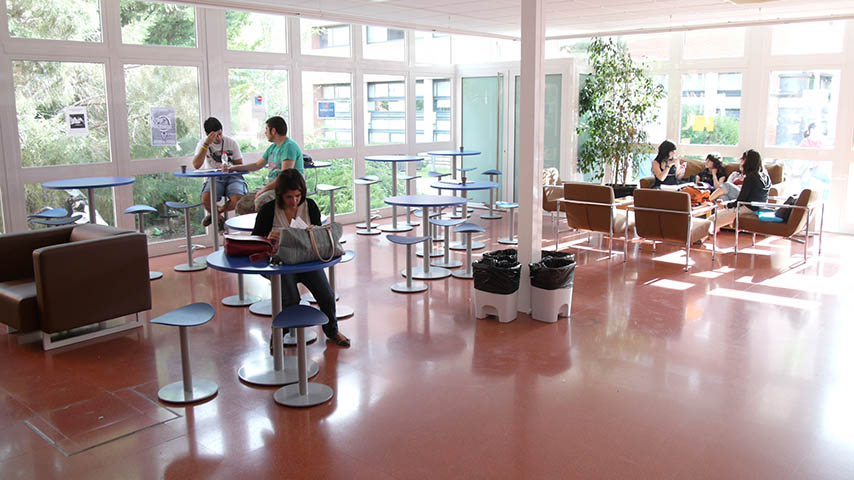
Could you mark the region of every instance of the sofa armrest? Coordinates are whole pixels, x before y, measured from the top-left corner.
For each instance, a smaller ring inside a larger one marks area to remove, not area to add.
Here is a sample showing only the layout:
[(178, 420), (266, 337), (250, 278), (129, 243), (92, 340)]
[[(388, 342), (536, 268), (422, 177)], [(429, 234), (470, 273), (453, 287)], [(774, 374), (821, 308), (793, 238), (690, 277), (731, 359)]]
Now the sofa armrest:
[(640, 179), (639, 182), (639, 188), (652, 188), (655, 184), (655, 177), (651, 176), (649, 177), (645, 177)]
[(45, 247), (34, 251), (32, 255), (41, 317), (41, 331), (48, 333), (54, 333), (151, 309), (151, 303), (147, 243), (145, 235), (136, 232)]
[(3, 266), (0, 270), (0, 282), (25, 278), (30, 278), (34, 276), (33, 258), (32, 251), (46, 246), (68, 242), (73, 226), (64, 227), (42, 229), (28, 232), (0, 235), (0, 251)]

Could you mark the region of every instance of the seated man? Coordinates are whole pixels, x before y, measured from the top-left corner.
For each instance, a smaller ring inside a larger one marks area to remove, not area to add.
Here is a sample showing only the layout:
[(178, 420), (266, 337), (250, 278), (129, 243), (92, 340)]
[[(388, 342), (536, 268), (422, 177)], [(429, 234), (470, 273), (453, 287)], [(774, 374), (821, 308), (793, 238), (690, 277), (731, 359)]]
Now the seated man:
[(288, 128), (284, 119), (279, 116), (273, 116), (266, 121), (265, 134), (268, 140), (272, 143), (257, 162), (230, 167), (229, 171), (255, 171), (269, 164), (270, 169), (265, 186), (257, 190), (254, 202), (256, 212), (266, 203), (272, 201), (275, 197), (275, 180), (281, 171), (291, 168), (298, 170), (300, 174), (304, 176), (304, 164), (302, 151), (296, 143), (287, 136)]
[[(195, 156), (192, 161), (194, 169), (221, 169), (226, 164), (242, 164), (242, 156), (237, 142), (231, 138), (223, 135), (221, 121), (211, 116), (204, 123), (204, 129), (207, 137), (197, 145)], [(240, 198), (247, 193), (248, 189), (246, 182), (241, 176), (226, 176), (216, 178), (216, 201), (226, 196), (227, 200), (223, 206), (218, 208), (218, 220), (220, 229), (224, 228), (224, 220), (222, 214), (226, 211), (233, 210)], [(210, 210), (210, 187), (208, 178), (203, 187), (201, 197), (202, 204), (208, 212), (202, 223), (204, 227), (210, 225), (212, 218)], [(223, 162), (224, 153), (227, 158), (227, 162)]]

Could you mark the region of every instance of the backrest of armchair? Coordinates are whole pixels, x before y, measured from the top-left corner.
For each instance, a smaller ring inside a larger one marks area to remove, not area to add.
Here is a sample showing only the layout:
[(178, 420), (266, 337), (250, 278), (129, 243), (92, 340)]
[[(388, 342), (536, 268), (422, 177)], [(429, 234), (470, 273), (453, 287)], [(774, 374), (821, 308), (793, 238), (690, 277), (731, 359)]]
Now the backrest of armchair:
[(129, 233), (132, 231), (106, 225), (88, 224), (75, 225), (70, 235), (69, 241), (73, 242), (89, 240), (122, 234)]
[[(793, 234), (803, 229), (806, 223), (806, 211), (802, 209), (792, 209), (791, 213), (787, 222), (788, 230)], [(799, 206), (809, 206), (815, 204), (818, 200), (818, 193), (808, 189), (804, 189), (799, 196), (795, 204)]]
[[(637, 234), (641, 237), (653, 240), (680, 242), (686, 242), (691, 222), (690, 216), (682, 212), (691, 212), (690, 196), (684, 192), (649, 189), (637, 189), (634, 193), (634, 204), (635, 226)], [(659, 210), (667, 210), (671, 212), (663, 212)], [(657, 211), (646, 210), (651, 208)]]
[(563, 198), (564, 192), (563, 185), (543, 185), (543, 210), (545, 211), (554, 212), (559, 210), (559, 205), (557, 201), (558, 199)]
[(774, 185), (782, 183), (784, 179), (783, 176), (783, 164), (779, 163), (772, 164), (766, 164), (765, 167), (768, 174), (771, 180), (772, 185)]
[(690, 176), (699, 174), (705, 167), (705, 160), (687, 159), (685, 160), (686, 164), (685, 177), (686, 178)]
[(2, 258), (2, 268), (0, 268), (0, 281), (4, 281), (28, 278), (33, 278), (34, 272), (32, 252), (41, 247), (68, 242), (73, 226), (64, 226), (62, 227), (41, 229), (33, 231), (0, 235), (0, 258)]
[(735, 162), (733, 163), (724, 163), (724, 171), (726, 175), (727, 178), (734, 172), (740, 169), (740, 164), (739, 162)]
[(612, 206), (614, 202), (614, 193), (612, 188), (608, 186), (577, 182), (564, 183), (564, 200), (588, 203), (564, 203), (563, 207), (566, 212), (568, 225), (573, 228), (603, 232), (609, 232), (612, 212)]

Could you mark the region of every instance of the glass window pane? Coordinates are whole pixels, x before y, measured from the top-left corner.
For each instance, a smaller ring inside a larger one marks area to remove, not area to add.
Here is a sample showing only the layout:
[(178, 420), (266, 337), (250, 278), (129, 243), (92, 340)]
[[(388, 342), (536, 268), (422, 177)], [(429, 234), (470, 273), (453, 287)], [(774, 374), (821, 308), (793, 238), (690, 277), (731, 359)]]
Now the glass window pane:
[[(352, 158), (342, 158), (322, 161), (332, 163), (331, 167), (306, 170), (306, 179), (310, 190), (317, 184), (337, 185), (345, 187), (334, 192), (335, 198), (335, 211), (336, 215), (355, 212), (353, 197), (354, 186), (353, 181), (354, 176)], [(329, 215), (329, 193), (321, 192), (312, 197), (318, 205), (323, 214)]]
[(364, 77), (366, 97), (365, 122), (367, 145), (405, 143), (405, 85), (403, 76), (366, 74)]
[[(302, 76), (304, 140), (306, 150), (314, 149), (339, 147), (352, 145), (352, 119), (350, 91), (351, 77), (349, 73), (315, 72), (305, 71)], [(334, 92), (330, 98), (326, 92)]]
[[(820, 193), (820, 198), (826, 202), (830, 201), (831, 190), (832, 162), (828, 161), (813, 161), (794, 159), (779, 159), (769, 160), (763, 159), (763, 163), (782, 163), (784, 166), (785, 180), (785, 195), (796, 195), (804, 189), (808, 188)], [(830, 215), (830, 218), (836, 218), (836, 215)]]
[(740, 113), (742, 73), (725, 73), (707, 72), (707, 73), (682, 74), (681, 109), (681, 144), (706, 144), (737, 145), (738, 136)]
[(121, 0), (121, 10), (122, 42), (128, 44), (179, 46), (190, 47), (196, 47), (195, 9), (191, 7), (164, 3), (156, 3), (132, 0)]
[(834, 53), (842, 52), (845, 25), (845, 21), (828, 21), (824, 22), (797, 23), (776, 25), (772, 26), (772, 36), (771, 49), (772, 55), (788, 55)]
[[(200, 137), (199, 81), (197, 68), (188, 66), (136, 65), (125, 65), (124, 69), (128, 115), (128, 127), (130, 139), (130, 156), (132, 160), (140, 159), (191, 156)], [(151, 118), (152, 109), (158, 109), (160, 114), (166, 109), (173, 109), (175, 126), (170, 125), (172, 121), (168, 114), (160, 117), (163, 121)], [(176, 144), (165, 146), (158, 145), (164, 140), (169, 143), (172, 128), (175, 132)]]
[(632, 35), (621, 37), (621, 41), (625, 42), (630, 52), (633, 57), (645, 57), (651, 60), (665, 60), (669, 58), (670, 54), (670, 43), (671, 35), (668, 33), (657, 33), (653, 34), (646, 34)]
[(326, 56), (347, 57), (351, 56), (350, 41), (350, 25), (333, 22), (318, 20), (300, 19), (300, 34), (301, 52), (305, 55), (317, 55)]
[(385, 60), (392, 61), (405, 61), (405, 36), (403, 30), (391, 28), (370, 26), (364, 26), (363, 35), (363, 57), (367, 59)]
[(685, 35), (683, 57), (687, 59), (728, 58), (744, 56), (745, 28), (723, 28), (721, 29), (711, 29), (687, 31)]
[(269, 144), (264, 134), (266, 119), (273, 116), (280, 116), (289, 122), (288, 95), (288, 81), (287, 70), (239, 69), (229, 69), (229, 90), (231, 121), (231, 135), (239, 144), (242, 152), (257, 152), (265, 150)]
[(30, 61), (14, 61), (12, 65), (21, 153), (22, 167), (33, 167), (107, 162), (111, 162), (106, 96), (104, 64)]
[(449, 34), (434, 32), (415, 31), (415, 62), (419, 64), (451, 64), (451, 37)]
[[(451, 141), (451, 83), (451, 78), (418, 78), (417, 82), (416, 113), (416, 139), (417, 143), (441, 142)], [(421, 85), (420, 90), (417, 85)]]
[(766, 134), (765, 139), (766, 145), (812, 148), (829, 148), (834, 146), (839, 92), (839, 70), (816, 70), (812, 71), (790, 71), (772, 72), (770, 76)]
[(461, 35), (453, 35), (453, 57), (454, 63), (461, 64), (475, 64), (502, 61), (516, 61), (520, 59), (521, 53), (520, 47), (521, 42), (493, 38)]
[(653, 124), (649, 125), (645, 128), (648, 142), (653, 143), (657, 143), (666, 138), (667, 138), (667, 110), (668, 100), (667, 93), (668, 79), (667, 75), (661, 74), (656, 74), (651, 76), (655, 82), (664, 87), (665, 95), (658, 104), (657, 120)]
[(243, 11), (227, 10), (226, 15), (227, 24), (226, 28), (227, 48), (231, 50), (286, 53), (287, 41), (287, 17), (283, 16), (263, 14)]
[[(561, 98), (561, 88), (562, 74), (546, 74), (545, 79), (545, 124), (543, 169), (554, 168), (560, 171)], [(521, 126), (519, 122), (520, 115), (521, 87), (521, 76), (515, 75), (515, 136), (514, 169), (516, 173), (514, 181), (514, 191), (518, 192), (518, 178), (520, 151), (519, 135)], [(518, 198), (517, 194), (514, 198)]]
[[(149, 243), (153, 243), (175, 239), (186, 239), (184, 213), (166, 208), (165, 201), (173, 201), (193, 203), (198, 202), (204, 179), (199, 179), (175, 177), (170, 173), (149, 174), (137, 175), (133, 187), (133, 204), (144, 204), (157, 209), (157, 213), (146, 214), (144, 220), (145, 232)], [(191, 219), (190, 223), (193, 235), (203, 235), (206, 229), (201, 225), (205, 210), (201, 208), (189, 209)]]
[[(370, 193), (371, 197), (371, 209), (380, 208), (389, 206), (384, 202), (384, 198), (392, 196), (392, 168), (405, 169), (405, 164), (399, 164), (383, 162), (371, 162), (365, 161), (365, 170), (367, 175), (374, 175), (380, 178), (380, 182), (372, 185)], [(398, 195), (405, 191), (406, 186), (404, 182), (399, 182), (398, 189)], [(398, 214), (403, 210), (398, 209)]]
[(101, 28), (99, 0), (66, 0), (55, 2), (44, 2), (29, 0), (6, 0), (9, 32), (11, 37), (42, 39), (96, 42), (101, 42)]
[(546, 59), (559, 58), (568, 58), (572, 57), (579, 58), (588, 58), (587, 49), (591, 39), (587, 38), (580, 38), (576, 39), (568, 39), (546, 40), (545, 43), (544, 54)]
[[(54, 190), (43, 188), (41, 184), (25, 184), (25, 191), (26, 215), (31, 215), (47, 208), (65, 208), (72, 216), (80, 214), (81, 218), (76, 222), (80, 224), (88, 223), (89, 217), (88, 197), (86, 190)], [(113, 188), (104, 188), (95, 190), (96, 220), (98, 224), (104, 224), (115, 225)], [(30, 229), (44, 228), (45, 227), (30, 222)]]

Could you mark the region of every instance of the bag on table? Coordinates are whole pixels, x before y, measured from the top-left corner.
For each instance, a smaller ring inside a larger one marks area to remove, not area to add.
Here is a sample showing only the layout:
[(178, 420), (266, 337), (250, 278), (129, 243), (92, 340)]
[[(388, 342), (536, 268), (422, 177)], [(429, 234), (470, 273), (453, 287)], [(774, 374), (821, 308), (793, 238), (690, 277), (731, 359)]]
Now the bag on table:
[(272, 242), (268, 239), (262, 236), (246, 235), (224, 235), (224, 251), (227, 256), (249, 256), (251, 261), (255, 261), (264, 258), (272, 256), (275, 252)]
[(686, 186), (688, 187), (681, 188), (680, 191), (685, 192), (689, 194), (692, 206), (697, 206), (709, 200), (710, 194), (708, 191), (701, 191), (696, 188), (691, 186)]
[(310, 226), (304, 229), (292, 228), (286, 228), (281, 230), (280, 238), (277, 256), (284, 264), (291, 265), (314, 261), (320, 261), (327, 262), (344, 254), (344, 250), (340, 243), (340, 238), (342, 234), (342, 226), (336, 222), (321, 226)]

